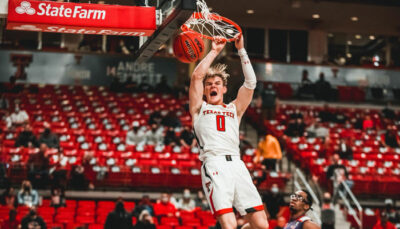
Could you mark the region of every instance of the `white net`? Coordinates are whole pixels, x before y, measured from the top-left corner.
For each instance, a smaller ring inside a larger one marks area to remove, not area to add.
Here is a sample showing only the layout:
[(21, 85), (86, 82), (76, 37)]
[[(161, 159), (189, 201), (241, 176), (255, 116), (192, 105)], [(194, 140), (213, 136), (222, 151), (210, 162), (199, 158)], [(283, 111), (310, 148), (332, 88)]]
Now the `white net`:
[(197, 0), (197, 10), (188, 20), (184, 25), (191, 30), (195, 31), (201, 34), (206, 38), (211, 39), (215, 37), (222, 37), (229, 41), (233, 41), (236, 36), (241, 33), (240, 27), (233, 22), (215, 13), (211, 13), (207, 5), (204, 0)]

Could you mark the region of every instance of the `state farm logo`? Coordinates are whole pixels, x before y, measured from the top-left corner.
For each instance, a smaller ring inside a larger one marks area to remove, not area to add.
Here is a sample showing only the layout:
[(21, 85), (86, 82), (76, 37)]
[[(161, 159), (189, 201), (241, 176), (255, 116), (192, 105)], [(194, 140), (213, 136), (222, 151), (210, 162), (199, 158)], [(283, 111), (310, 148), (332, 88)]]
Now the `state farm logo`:
[(106, 10), (102, 10), (90, 8), (88, 6), (73, 4), (60, 4), (48, 2), (41, 2), (36, 5), (35, 2), (32, 6), (31, 3), (27, 1), (22, 1), (19, 6), (15, 8), (16, 13), (20, 14), (24, 14), (42, 16), (52, 17), (67, 18), (87, 19), (94, 20), (105, 20), (106, 16)]
[(22, 1), (20, 6), (16, 7), (16, 10), (15, 8), (16, 13), (20, 14), (24, 14), (25, 13), (29, 15), (31, 15), (35, 14), (36, 10), (32, 8), (30, 3), (26, 1)]

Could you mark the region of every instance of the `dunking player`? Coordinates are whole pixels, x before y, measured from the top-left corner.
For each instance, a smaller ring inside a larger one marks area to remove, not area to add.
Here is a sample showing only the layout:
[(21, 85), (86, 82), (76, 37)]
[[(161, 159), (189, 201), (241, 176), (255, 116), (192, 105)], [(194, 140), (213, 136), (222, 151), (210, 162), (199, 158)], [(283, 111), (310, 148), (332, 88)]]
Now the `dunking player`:
[(290, 211), (290, 221), (285, 225), (284, 229), (321, 229), (318, 225), (311, 221), (310, 217), (305, 216), (306, 212), (311, 209), (312, 204), (312, 200), (311, 196), (309, 192), (305, 190), (299, 190), (290, 196), (290, 203), (289, 207)]
[(232, 206), (250, 222), (242, 227), (248, 229), (268, 229), (268, 223), (261, 199), (245, 165), (240, 159), (239, 146), (239, 127), (240, 121), (245, 111), (252, 100), (254, 88), (256, 87), (256, 77), (253, 69), (244, 47), (243, 36), (236, 38), (235, 44), (240, 57), (245, 80), (238, 92), (236, 99), (227, 105), (223, 103), (223, 96), (227, 90), (227, 79), (228, 75), (225, 71), (226, 65), (218, 64), (210, 68), (214, 60), (224, 47), (226, 42), (216, 39), (212, 42), (212, 49), (198, 65), (192, 74), (189, 92), (189, 104), (193, 122), (194, 131), (197, 138), (200, 150), (200, 159), (203, 163), (201, 172), (202, 176), (202, 184), (213, 213), (217, 218), (223, 229), (236, 229), (237, 224)]

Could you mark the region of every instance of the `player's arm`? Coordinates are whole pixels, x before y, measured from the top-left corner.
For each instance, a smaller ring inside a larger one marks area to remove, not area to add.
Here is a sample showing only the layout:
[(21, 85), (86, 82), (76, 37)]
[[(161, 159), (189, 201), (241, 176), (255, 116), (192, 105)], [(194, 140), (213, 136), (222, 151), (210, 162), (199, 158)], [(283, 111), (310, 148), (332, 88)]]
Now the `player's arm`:
[(320, 229), (320, 226), (313, 222), (309, 220), (308, 219), (305, 223), (304, 221), (303, 228), (304, 229)]
[(212, 63), (224, 47), (226, 42), (219, 40), (213, 40), (212, 44), (212, 48), (210, 52), (206, 56), (196, 67), (192, 74), (191, 79), (189, 91), (189, 111), (192, 116), (192, 120), (195, 115), (197, 115), (200, 110), (203, 99), (203, 80), (206, 74)]
[(255, 87), (256, 87), (256, 77), (254, 71), (247, 54), (244, 48), (244, 42), (241, 34), (235, 42), (235, 45), (238, 50), (238, 53), (240, 57), (242, 68), (244, 75), (245, 80), (243, 84), (240, 88), (238, 92), (237, 97), (233, 102), (236, 106), (238, 118), (240, 119), (246, 110), (249, 104), (251, 103)]

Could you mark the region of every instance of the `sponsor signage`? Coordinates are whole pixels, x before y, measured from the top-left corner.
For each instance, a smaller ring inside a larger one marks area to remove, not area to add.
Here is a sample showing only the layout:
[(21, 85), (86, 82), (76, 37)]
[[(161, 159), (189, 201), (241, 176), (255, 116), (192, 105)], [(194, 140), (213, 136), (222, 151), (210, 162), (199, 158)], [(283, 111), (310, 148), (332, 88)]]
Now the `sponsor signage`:
[(113, 35), (140, 36), (150, 36), (156, 29), (155, 7), (142, 7), (114, 5), (75, 3), (44, 1), (14, 0), (9, 0), (8, 9), (7, 29), (16, 30), (39, 31), (48, 32), (90, 34)]

